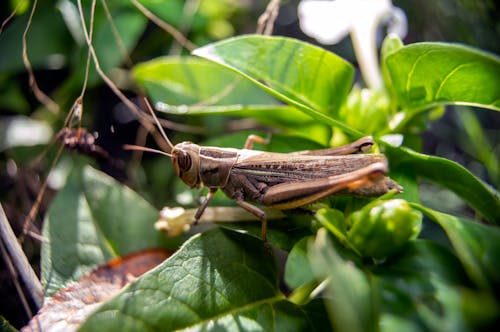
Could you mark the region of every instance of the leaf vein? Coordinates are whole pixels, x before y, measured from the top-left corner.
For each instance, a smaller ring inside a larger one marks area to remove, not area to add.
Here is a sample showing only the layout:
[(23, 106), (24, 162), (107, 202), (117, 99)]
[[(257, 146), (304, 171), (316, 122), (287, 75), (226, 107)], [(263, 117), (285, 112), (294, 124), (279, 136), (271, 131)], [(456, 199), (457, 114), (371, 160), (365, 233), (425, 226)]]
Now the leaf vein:
[(441, 82), (434, 96), (434, 100), (438, 100), (439, 94), (440, 96), (441, 91), (445, 85), (448, 80), (458, 71), (463, 68), (464, 68), (475, 65), (475, 63), (468, 63), (464, 64), (461, 64), (457, 66), (448, 73)]

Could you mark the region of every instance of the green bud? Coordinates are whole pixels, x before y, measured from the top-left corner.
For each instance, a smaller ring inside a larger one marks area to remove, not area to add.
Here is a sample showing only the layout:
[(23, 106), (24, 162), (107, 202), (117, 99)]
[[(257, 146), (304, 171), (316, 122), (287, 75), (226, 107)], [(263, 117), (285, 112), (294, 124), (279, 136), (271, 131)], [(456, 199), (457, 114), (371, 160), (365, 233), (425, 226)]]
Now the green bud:
[(389, 118), (392, 113), (390, 107), (390, 101), (384, 91), (376, 91), (368, 89), (363, 89), (356, 86), (351, 90), (346, 101), (339, 112), (339, 119), (354, 128), (365, 133), (374, 134), (386, 129)]
[(396, 252), (410, 240), (416, 238), (421, 230), (422, 220), (422, 214), (418, 211), (412, 209), (406, 200), (399, 199), (394, 199), (390, 200), (376, 202), (373, 204), (369, 204), (360, 210), (351, 214), (350, 221), (352, 227), (348, 232), (347, 238), (351, 245), (357, 249), (363, 257), (384, 258)]

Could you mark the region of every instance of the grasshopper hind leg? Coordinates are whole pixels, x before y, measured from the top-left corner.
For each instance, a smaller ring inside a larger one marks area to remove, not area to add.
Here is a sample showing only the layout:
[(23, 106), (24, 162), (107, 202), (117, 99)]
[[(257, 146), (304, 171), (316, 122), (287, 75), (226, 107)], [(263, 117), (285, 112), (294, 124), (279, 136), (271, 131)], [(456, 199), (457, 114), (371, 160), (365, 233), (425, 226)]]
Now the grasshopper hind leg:
[(243, 200), (236, 200), (236, 203), (241, 207), (255, 216), (261, 221), (262, 229), (261, 227), (262, 235), (262, 239), (264, 243), (267, 243), (267, 217), (265, 212), (261, 209)]

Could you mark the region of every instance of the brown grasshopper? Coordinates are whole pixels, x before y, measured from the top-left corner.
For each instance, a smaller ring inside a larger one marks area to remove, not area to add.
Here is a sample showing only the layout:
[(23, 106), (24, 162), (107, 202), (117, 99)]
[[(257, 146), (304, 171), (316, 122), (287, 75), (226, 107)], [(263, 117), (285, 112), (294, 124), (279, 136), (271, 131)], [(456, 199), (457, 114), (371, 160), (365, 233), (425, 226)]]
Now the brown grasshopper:
[[(156, 119), (160, 131), (171, 149), (166, 155), (170, 156), (176, 173), (185, 184), (192, 188), (209, 187), (209, 193), (195, 214), (195, 223), (199, 220), (208, 204), (217, 190), (221, 190), (241, 207), (260, 219), (262, 224), (262, 239), (266, 241), (267, 220), (265, 211), (249, 202), (253, 202), (283, 210), (295, 209), (331, 195), (349, 195), (365, 197), (381, 196), (391, 190), (401, 193), (402, 187), (385, 175), (388, 171), (388, 162), (383, 154), (360, 154), (370, 150), (375, 141), (370, 137), (365, 137), (342, 147), (287, 153), (278, 153), (252, 150), (253, 142), (266, 143), (261, 137), (253, 135), (249, 136), (243, 149), (225, 148), (200, 146), (190, 142), (183, 142), (173, 146)], [(126, 146), (130, 149), (156, 152), (160, 151), (140, 147)]]

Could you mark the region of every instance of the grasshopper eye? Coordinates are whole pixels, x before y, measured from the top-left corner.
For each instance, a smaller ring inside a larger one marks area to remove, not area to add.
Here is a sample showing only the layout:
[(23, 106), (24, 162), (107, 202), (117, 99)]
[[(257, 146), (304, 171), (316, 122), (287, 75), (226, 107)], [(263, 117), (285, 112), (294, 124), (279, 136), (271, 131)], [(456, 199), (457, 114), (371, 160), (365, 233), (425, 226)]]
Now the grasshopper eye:
[(177, 160), (178, 166), (181, 171), (186, 171), (190, 169), (192, 164), (191, 158), (189, 154), (184, 152), (182, 152), (177, 155)]

